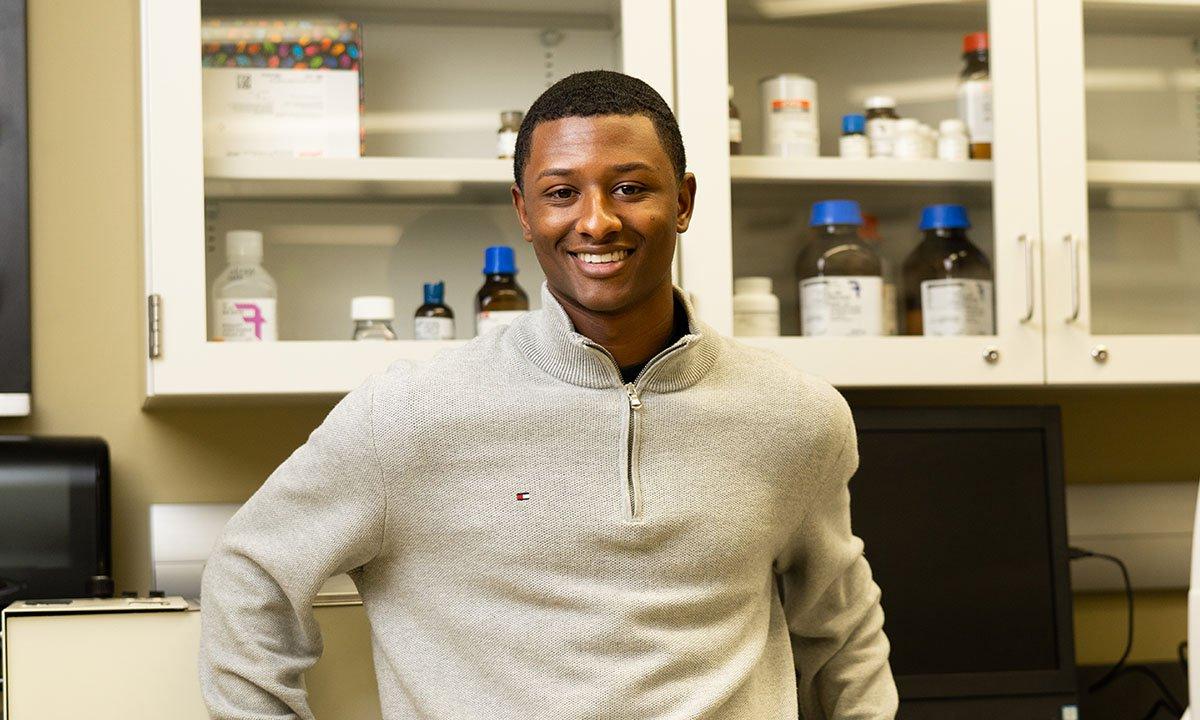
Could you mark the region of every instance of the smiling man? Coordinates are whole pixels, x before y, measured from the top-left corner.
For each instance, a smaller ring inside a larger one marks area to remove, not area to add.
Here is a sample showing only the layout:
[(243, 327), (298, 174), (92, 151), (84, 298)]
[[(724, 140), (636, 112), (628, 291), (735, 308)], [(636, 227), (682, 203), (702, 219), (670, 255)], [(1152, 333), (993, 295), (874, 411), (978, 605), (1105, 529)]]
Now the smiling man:
[(301, 678), (323, 648), (310, 605), (324, 579), (345, 571), (356, 581), (370, 622), (384, 719), (782, 720), (802, 716), (808, 720), (883, 720), (898, 708), (878, 588), (851, 528), (847, 484), (858, 463), (851, 412), (836, 390), (769, 355), (723, 338), (702, 322), (670, 279), (676, 236), (688, 228), (696, 195), (676, 121), (662, 98), (643, 82), (617, 73), (596, 71), (569, 76), (546, 91), (530, 108), (518, 136), (512, 201), (545, 274), (541, 309), (420, 366), (398, 364), (354, 390), (230, 521), (204, 572), (200, 681), (213, 719), (312, 717)]

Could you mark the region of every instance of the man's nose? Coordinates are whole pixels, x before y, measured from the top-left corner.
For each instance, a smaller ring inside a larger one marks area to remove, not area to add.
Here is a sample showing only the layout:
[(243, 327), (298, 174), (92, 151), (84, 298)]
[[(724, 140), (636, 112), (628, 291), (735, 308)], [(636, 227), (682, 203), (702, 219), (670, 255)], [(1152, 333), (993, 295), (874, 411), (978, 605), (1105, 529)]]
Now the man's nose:
[(575, 227), (577, 234), (587, 237), (597, 242), (603, 241), (606, 237), (620, 232), (622, 225), (621, 221), (614, 211), (611, 198), (604, 192), (600, 190), (592, 190), (583, 194), (582, 201), (580, 205), (580, 214)]

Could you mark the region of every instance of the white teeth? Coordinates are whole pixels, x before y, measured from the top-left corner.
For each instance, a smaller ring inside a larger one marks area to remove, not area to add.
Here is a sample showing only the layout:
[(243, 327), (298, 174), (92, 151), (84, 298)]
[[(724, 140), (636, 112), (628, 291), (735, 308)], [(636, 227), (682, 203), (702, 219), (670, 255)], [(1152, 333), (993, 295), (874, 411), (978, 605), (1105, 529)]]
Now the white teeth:
[(591, 264), (596, 264), (614, 262), (625, 259), (629, 254), (629, 250), (621, 250), (601, 255), (584, 253), (578, 253), (577, 256), (585, 262)]

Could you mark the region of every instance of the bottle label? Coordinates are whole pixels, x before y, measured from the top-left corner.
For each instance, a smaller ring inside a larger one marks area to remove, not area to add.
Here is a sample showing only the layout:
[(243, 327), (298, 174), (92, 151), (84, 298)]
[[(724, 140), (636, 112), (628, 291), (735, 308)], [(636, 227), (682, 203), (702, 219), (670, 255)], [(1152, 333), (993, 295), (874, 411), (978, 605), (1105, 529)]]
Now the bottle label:
[(865, 159), (869, 157), (870, 153), (870, 146), (866, 135), (856, 134), (851, 135), (844, 135), (839, 138), (839, 153), (842, 158), (853, 159)]
[(217, 301), (216, 313), (218, 320), (214, 339), (228, 341), (276, 341), (277, 335), (276, 298), (222, 298)]
[(738, 143), (742, 142), (742, 129), (741, 120), (738, 118), (729, 118), (728, 122), (729, 126), (728, 132), (729, 134), (729, 142), (734, 143)]
[(970, 80), (960, 84), (957, 95), (959, 116), (966, 126), (971, 143), (991, 143), (993, 139), (992, 85), (990, 80)]
[(415, 317), (414, 322), (414, 339), (419, 340), (451, 340), (455, 338), (454, 322), (453, 318), (439, 317)]
[(766, 132), (769, 155), (816, 155), (818, 131), (811, 99), (805, 98), (776, 98), (769, 101), (769, 112), (766, 119)]
[(780, 335), (780, 321), (779, 314), (775, 312), (735, 312), (733, 318), (733, 335), (738, 336), (763, 337), (776, 337)]
[(802, 335), (807, 336), (877, 336), (882, 333), (883, 297), (882, 278), (878, 276), (823, 276), (803, 279), (799, 284), (801, 304)]
[(925, 280), (921, 284), (921, 304), (924, 336), (989, 335), (994, 334), (993, 287), (992, 281), (964, 279)]
[(874, 118), (866, 122), (866, 132), (869, 139), (871, 157), (892, 157), (893, 149), (896, 132), (897, 120), (893, 118)]
[(513, 158), (515, 155), (516, 142), (518, 133), (516, 131), (502, 130), (498, 132), (497, 145), (497, 157), (502, 159), (505, 158)]
[(511, 323), (519, 317), (529, 311), (519, 310), (516, 311), (509, 310), (505, 311), (483, 311), (476, 314), (476, 336), (483, 335), (495, 328), (507, 325)]

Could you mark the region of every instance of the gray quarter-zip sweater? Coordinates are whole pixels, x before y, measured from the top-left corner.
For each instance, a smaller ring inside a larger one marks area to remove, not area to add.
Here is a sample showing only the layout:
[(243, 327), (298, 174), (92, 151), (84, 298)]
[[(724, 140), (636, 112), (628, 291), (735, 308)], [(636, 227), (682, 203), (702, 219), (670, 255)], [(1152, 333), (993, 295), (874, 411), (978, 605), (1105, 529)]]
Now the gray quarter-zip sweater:
[(229, 522), (203, 572), (200, 677), (213, 719), (312, 718), (301, 677), (323, 651), (310, 603), (326, 578), (348, 571), (358, 586), (372, 629), (374, 662), (385, 720), (692, 720), (782, 720), (803, 717), (807, 720), (884, 720), (898, 710), (878, 589), (851, 525), (847, 484), (858, 463), (849, 407), (834, 389), (768, 353), (724, 339), (698, 320), (681, 293), (690, 332), (647, 362), (634, 383), (624, 384), (610, 354), (574, 330), (567, 315), (543, 284), (543, 309), (417, 366), (399, 362), (350, 393)]

